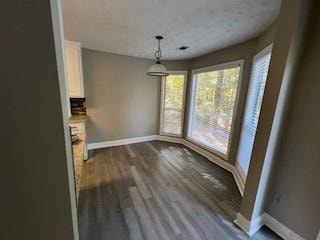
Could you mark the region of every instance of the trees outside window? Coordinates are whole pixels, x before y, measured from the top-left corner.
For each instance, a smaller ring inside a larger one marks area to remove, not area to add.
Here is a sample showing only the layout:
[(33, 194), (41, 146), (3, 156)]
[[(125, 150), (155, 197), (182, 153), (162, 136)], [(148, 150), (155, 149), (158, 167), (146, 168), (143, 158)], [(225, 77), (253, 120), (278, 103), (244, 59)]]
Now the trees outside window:
[(228, 152), (230, 136), (232, 126), (233, 116), (236, 101), (238, 84), (240, 76), (241, 65), (237, 64), (226, 65), (222, 66), (198, 72), (193, 75), (192, 107), (190, 113), (190, 120), (188, 137), (193, 140), (213, 150), (225, 158)]
[(166, 135), (182, 136), (184, 116), (185, 89), (186, 81), (186, 72), (175, 72), (166, 77), (162, 79), (161, 115), (160, 124), (160, 133)]

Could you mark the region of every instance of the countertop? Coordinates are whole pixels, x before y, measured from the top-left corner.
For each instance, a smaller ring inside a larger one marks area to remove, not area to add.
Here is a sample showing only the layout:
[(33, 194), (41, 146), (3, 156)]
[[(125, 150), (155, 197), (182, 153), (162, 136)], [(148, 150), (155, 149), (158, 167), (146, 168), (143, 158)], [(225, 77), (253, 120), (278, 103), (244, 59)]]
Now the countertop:
[(86, 121), (86, 117), (88, 116), (84, 115), (73, 115), (69, 118), (69, 122), (70, 124), (77, 123), (84, 123)]
[(78, 199), (79, 194), (80, 190), (80, 186), (81, 174), (82, 166), (86, 149), (85, 142), (85, 134), (84, 132), (76, 134), (78, 135), (80, 140), (72, 145), (73, 149), (73, 156), (75, 180), (75, 184), (77, 199)]

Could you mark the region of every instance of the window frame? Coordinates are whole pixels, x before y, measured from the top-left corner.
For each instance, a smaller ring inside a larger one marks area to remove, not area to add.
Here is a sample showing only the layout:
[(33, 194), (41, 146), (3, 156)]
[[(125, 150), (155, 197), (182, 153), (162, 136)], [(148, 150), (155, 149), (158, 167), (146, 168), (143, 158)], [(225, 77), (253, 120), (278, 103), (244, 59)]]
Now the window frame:
[(161, 91), (160, 96), (161, 94), (160, 101), (160, 116), (159, 131), (159, 135), (164, 136), (177, 137), (182, 138), (184, 135), (184, 129), (185, 131), (184, 125), (185, 121), (186, 101), (187, 84), (188, 78), (188, 71), (186, 70), (184, 71), (169, 71), (169, 76), (172, 75), (184, 75), (183, 95), (182, 107), (181, 120), (181, 130), (180, 134), (176, 134), (166, 133), (163, 131), (164, 127), (163, 125), (164, 111), (165, 103), (164, 105), (165, 95), (165, 89), (166, 77), (162, 77), (161, 80)]
[[(273, 43), (272, 43), (254, 55), (254, 56), (251, 63), (251, 67), (250, 78), (248, 84), (247, 92), (244, 105), (243, 116), (243, 121), (241, 122), (239, 140), (237, 148), (237, 150), (235, 158), (235, 165), (236, 169), (239, 174), (240, 178), (244, 184), (246, 181), (247, 176), (242, 169), (238, 160), (238, 156), (240, 148), (242, 131), (243, 131), (243, 126), (245, 118), (245, 115), (247, 107), (248, 102), (247, 101), (250, 93), (250, 89), (252, 82), (252, 81), (254, 74), (254, 67), (257, 61), (269, 54), (271, 54), (271, 59), (272, 57)], [(269, 64), (266, 82), (268, 81), (269, 72), (270, 68), (270, 62)], [(260, 109), (257, 128), (258, 128), (259, 123), (261, 114), (261, 107)], [(251, 159), (252, 155), (251, 155), (249, 165), (249, 169), (250, 167)], [(262, 99), (262, 101), (263, 101), (265, 90), (265, 88)], [(254, 141), (255, 143), (255, 139), (254, 137)], [(254, 148), (254, 143), (253, 146)]]
[[(229, 161), (230, 149), (232, 145), (232, 141), (234, 141), (234, 131), (236, 116), (238, 111), (241, 86), (242, 86), (243, 73), (244, 63), (244, 59), (232, 61), (210, 66), (196, 69), (192, 70), (191, 75), (191, 82), (189, 91), (188, 112), (187, 123), (186, 140), (187, 140), (196, 145), (210, 152), (227, 161)], [(230, 132), (230, 136), (228, 142), (228, 147), (226, 155), (222, 153), (209, 146), (206, 145), (196, 140), (191, 137), (192, 113), (194, 112), (195, 86), (195, 75), (201, 73), (220, 70), (228, 68), (232, 68), (233, 67), (240, 67), (239, 78), (237, 88), (237, 92), (235, 100), (235, 104), (234, 106), (232, 120)]]

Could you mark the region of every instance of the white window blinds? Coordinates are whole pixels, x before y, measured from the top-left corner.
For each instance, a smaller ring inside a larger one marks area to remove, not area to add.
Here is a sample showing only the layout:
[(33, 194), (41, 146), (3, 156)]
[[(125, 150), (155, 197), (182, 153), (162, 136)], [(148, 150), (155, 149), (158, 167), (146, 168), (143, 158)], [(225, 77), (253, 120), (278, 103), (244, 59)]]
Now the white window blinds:
[(161, 110), (160, 133), (162, 134), (181, 136), (182, 135), (182, 131), (184, 107), (185, 89), (186, 73), (172, 73), (168, 76), (162, 79), (162, 97)]
[(248, 171), (249, 166), (257, 127), (261, 108), (266, 81), (270, 62), (271, 56), (271, 46), (259, 54), (254, 58), (253, 66), (249, 88), (247, 97), (243, 123), (241, 132), (240, 141), (237, 158), (237, 166), (241, 171), (241, 175), (246, 176)]
[(226, 158), (228, 152), (230, 135), (237, 93), (237, 88), (240, 75), (240, 63), (235, 64), (225, 65), (221, 67), (214, 67), (210, 70), (197, 73), (193, 75), (193, 84), (192, 105), (190, 113), (190, 122), (188, 134), (188, 138), (204, 146), (209, 148), (221, 156)]

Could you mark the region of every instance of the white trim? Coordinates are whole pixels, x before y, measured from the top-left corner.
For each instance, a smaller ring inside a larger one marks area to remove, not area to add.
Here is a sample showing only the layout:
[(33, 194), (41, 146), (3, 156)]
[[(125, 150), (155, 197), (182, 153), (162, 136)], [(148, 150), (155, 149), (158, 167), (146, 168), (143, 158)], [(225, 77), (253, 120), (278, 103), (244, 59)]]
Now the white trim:
[(264, 225), (263, 216), (261, 216), (250, 222), (249, 220), (239, 213), (238, 213), (236, 218), (234, 221), (234, 223), (238, 226), (245, 232), (250, 236), (254, 235), (255, 233), (259, 231), (262, 226)]
[(232, 119), (229, 138), (227, 151), (226, 156), (226, 160), (229, 160), (230, 151), (230, 147), (232, 144), (232, 140), (233, 142), (235, 138), (233, 137), (236, 118), (236, 114), (238, 111), (239, 106), (240, 92), (243, 80), (244, 62), (244, 60), (242, 59), (237, 61), (240, 66), (239, 77), (237, 85), (237, 91), (236, 95), (235, 102), (232, 114)]
[(239, 213), (236, 216), (236, 220), (235, 218), (234, 222), (237, 226), (249, 235), (250, 229), (250, 221), (248, 220)]
[[(253, 83), (254, 73), (254, 67), (257, 61), (269, 54), (273, 54), (272, 53), (273, 44), (270, 44), (270, 45), (266, 47), (255, 55), (253, 58), (253, 60), (251, 66), (251, 70), (249, 82), (248, 91), (245, 101), (245, 109), (243, 113), (244, 116), (246, 113), (248, 102), (247, 103), (249, 96), (249, 91)], [(241, 167), (238, 160), (239, 151), (240, 149), (241, 139), (243, 131), (244, 119), (243, 120), (241, 124), (240, 137), (238, 145), (237, 153), (236, 158), (236, 163), (235, 165), (244, 183), (245, 184), (247, 176), (246, 177), (247, 173), (244, 172)], [(250, 165), (251, 159), (249, 159), (249, 167)], [(268, 72), (269, 74), (269, 70), (268, 68)]]
[(231, 173), (233, 172), (233, 166), (229, 163), (221, 158), (199, 146), (195, 144), (190, 141), (184, 139), (183, 144), (184, 145), (186, 146), (205, 157), (210, 161), (223, 168)]
[[(80, 95), (70, 95), (69, 91), (68, 93), (69, 97), (72, 98), (81, 98), (85, 97), (84, 88), (83, 73), (82, 56), (82, 47), (80, 42), (76, 42), (67, 40), (64, 40), (65, 46), (66, 47), (73, 48), (77, 50), (77, 53), (79, 61), (79, 74), (80, 80), (79, 78), (80, 88)], [(69, 79), (68, 80), (69, 82)]]
[(241, 167), (242, 166), (240, 166), (238, 161), (235, 162), (235, 167), (240, 177), (242, 182), (245, 184), (246, 180), (246, 176), (243, 171)]
[(151, 135), (149, 136), (145, 136), (141, 137), (131, 138), (117, 140), (92, 143), (87, 144), (87, 149), (90, 150), (109, 147), (136, 143), (156, 140), (161, 141), (172, 142), (182, 144), (187, 147), (188, 147), (194, 151), (205, 157), (210, 161), (228, 171), (232, 174), (234, 178), (240, 193), (243, 197), (244, 188), (244, 184), (241, 180), (238, 173), (236, 168), (228, 162), (219, 157), (207, 150), (185, 139), (177, 137), (166, 136), (162, 135)]
[[(87, 145), (87, 149), (90, 150), (109, 147), (136, 143), (156, 140), (169, 142), (180, 143), (207, 158), (208, 160), (221, 167), (233, 174), (234, 172), (234, 166), (219, 157), (208, 151), (187, 140), (182, 138), (174, 137), (159, 135), (152, 135), (148, 136), (144, 136), (142, 137), (130, 138), (117, 140), (100, 142), (94, 143), (90, 143)], [(241, 191), (239, 187), (239, 192), (243, 192), (243, 188)]]
[(66, 44), (73, 47), (77, 48), (81, 48), (81, 44), (82, 43), (73, 41), (67, 40), (63, 40), (65, 41), (65, 45)]
[(241, 195), (242, 197), (244, 193), (245, 183), (242, 178), (241, 175), (241, 174), (235, 166), (233, 166), (233, 170), (232, 172), (233, 176), (238, 188)]
[(277, 220), (268, 214), (266, 212), (263, 216), (264, 222), (264, 224), (277, 234), (284, 239), (289, 240), (305, 240), (301, 236), (294, 232), (282, 223)]
[(72, 155), (70, 134), (68, 124), (69, 114), (70, 112), (68, 94), (68, 88), (66, 88), (66, 79), (64, 45), (63, 25), (62, 16), (62, 11), (61, 4), (60, 0), (50, 0), (52, 24), (56, 57), (59, 83), (61, 103), (63, 117), (64, 127), (65, 142), (66, 156), (66, 164), (68, 176), (69, 194), (71, 210), (71, 216), (73, 231), (73, 240), (79, 240), (78, 218), (77, 213), (76, 196), (74, 178), (74, 173)]
[(206, 146), (206, 145), (197, 140), (187, 136), (186, 140), (206, 150), (206, 151), (210, 152), (223, 159), (226, 160), (226, 155), (218, 151), (213, 148), (209, 147), (211, 146)]
[[(210, 161), (228, 171), (233, 174), (234, 170), (234, 166), (231, 165), (231, 164), (219, 157), (207, 150), (201, 147), (200, 147), (192, 142), (182, 138), (176, 138), (165, 136), (160, 136), (162, 135), (158, 136), (157, 136), (155, 140), (171, 142), (183, 144), (184, 146), (188, 147), (194, 151), (205, 157)], [(240, 194), (242, 190), (242, 194), (243, 192), (243, 188), (241, 191), (239, 187)]]
[(169, 71), (169, 76), (172, 75), (184, 75), (184, 80), (183, 99), (182, 105), (181, 124), (181, 130), (180, 134), (173, 134), (165, 133), (163, 130), (163, 113), (164, 109), (165, 89), (165, 83), (166, 77), (162, 77), (161, 80), (161, 89), (160, 112), (160, 122), (159, 131), (160, 135), (176, 137), (181, 137), (183, 136), (184, 122), (185, 112), (186, 98), (186, 94), (188, 75), (188, 71)]
[(108, 141), (93, 143), (91, 143), (87, 144), (87, 149), (90, 150), (103, 148), (117, 146), (131, 144), (137, 143), (141, 142), (152, 141), (157, 139), (157, 135), (152, 135), (148, 136), (139, 137), (123, 139)]
[[(188, 122), (187, 127), (187, 134), (186, 138), (191, 141), (224, 159), (228, 161), (230, 150), (231, 143), (233, 138), (232, 138), (234, 127), (235, 122), (236, 114), (238, 110), (238, 105), (240, 94), (240, 90), (242, 83), (243, 76), (244, 60), (240, 59), (235, 61), (227, 62), (221, 64), (192, 70), (191, 75), (191, 86), (189, 110)], [(192, 124), (192, 119), (191, 115), (194, 111), (194, 101), (196, 89), (195, 88), (195, 75), (201, 73), (211, 71), (215, 71), (223, 69), (233, 68), (236, 67), (240, 67), (239, 77), (237, 85), (237, 92), (235, 100), (235, 104), (233, 110), (232, 122), (230, 132), (230, 136), (228, 142), (228, 146), (226, 154), (224, 154), (212, 148), (201, 143), (194, 139), (190, 135), (190, 131)]]
[(163, 135), (158, 135), (154, 140), (169, 142), (175, 143), (179, 143), (184, 145), (184, 141), (186, 141), (182, 138), (176, 137), (167, 136)]
[(271, 53), (272, 53), (273, 45), (273, 43), (271, 44), (270, 45), (266, 47), (255, 55), (253, 59), (253, 63), (254, 62), (258, 61), (256, 60), (259, 59)]
[(221, 70), (222, 69), (226, 69), (236, 67), (242, 64), (243, 64), (244, 60), (242, 59), (238, 60), (237, 60), (214, 65), (213, 66), (209, 66), (201, 68), (195, 69), (192, 70), (192, 75), (193, 75), (205, 72)]
[[(185, 139), (176, 137), (165, 136), (161, 135), (151, 135), (147, 136), (110, 141), (101, 142), (88, 144), (87, 148), (90, 150), (108, 147), (117, 146), (136, 143), (156, 140), (161, 141), (172, 142), (182, 144), (205, 157), (210, 161), (219, 166), (230, 172), (233, 176), (237, 184), (239, 190), (241, 194), (243, 194), (244, 184), (235, 166), (234, 166), (210, 152)], [(284, 225), (269, 215), (265, 213), (261, 216), (255, 219), (251, 222), (242, 215), (238, 213), (234, 223), (250, 236), (251, 236), (258, 231), (264, 224), (268, 227), (273, 231), (283, 238), (287, 240), (304, 240), (304, 239)]]
[(264, 225), (265, 225), (282, 238), (288, 240), (305, 240), (301, 236), (294, 232), (282, 223), (277, 220), (268, 214), (266, 213), (263, 214), (259, 217), (250, 222), (249, 220), (239, 213), (238, 213), (236, 218), (234, 221), (234, 223), (250, 236), (251, 236), (257, 232), (258, 232), (260, 228)]

